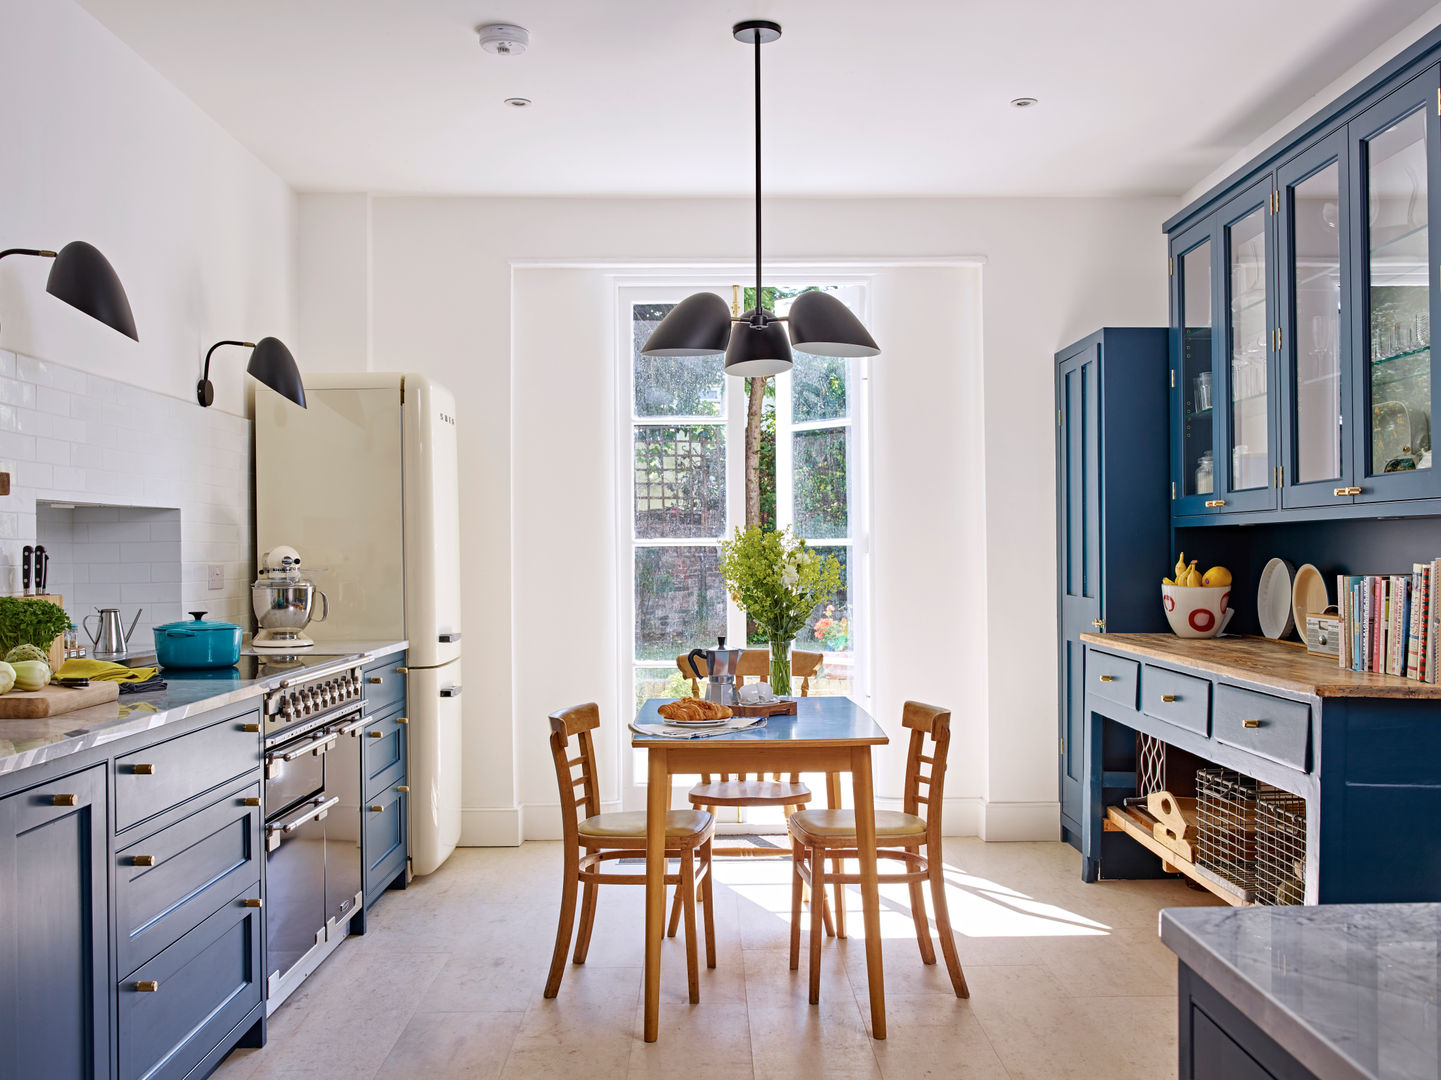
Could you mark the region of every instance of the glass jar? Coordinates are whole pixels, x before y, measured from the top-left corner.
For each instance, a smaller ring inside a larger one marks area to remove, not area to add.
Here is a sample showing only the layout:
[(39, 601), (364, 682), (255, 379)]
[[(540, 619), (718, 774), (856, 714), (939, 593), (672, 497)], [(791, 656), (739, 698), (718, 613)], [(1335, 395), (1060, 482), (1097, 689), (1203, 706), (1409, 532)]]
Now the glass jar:
[(1214, 463), (1212, 451), (1208, 450), (1201, 454), (1195, 471), (1195, 490), (1197, 494), (1211, 494), (1214, 489)]

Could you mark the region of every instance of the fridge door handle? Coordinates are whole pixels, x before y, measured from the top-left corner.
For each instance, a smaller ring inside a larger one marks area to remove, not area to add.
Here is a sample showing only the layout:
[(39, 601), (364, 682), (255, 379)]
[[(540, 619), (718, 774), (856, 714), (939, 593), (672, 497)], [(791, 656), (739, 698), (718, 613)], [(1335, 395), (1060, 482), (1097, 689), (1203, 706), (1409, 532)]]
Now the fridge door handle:
[(454, 632), (452, 633), (443, 633), (439, 634), (439, 643), (455, 643), (461, 640), (461, 632)]
[(462, 690), (462, 686), (456, 685), (454, 686), (444, 687), (439, 690), (439, 696), (443, 698), (452, 698), (461, 696)]

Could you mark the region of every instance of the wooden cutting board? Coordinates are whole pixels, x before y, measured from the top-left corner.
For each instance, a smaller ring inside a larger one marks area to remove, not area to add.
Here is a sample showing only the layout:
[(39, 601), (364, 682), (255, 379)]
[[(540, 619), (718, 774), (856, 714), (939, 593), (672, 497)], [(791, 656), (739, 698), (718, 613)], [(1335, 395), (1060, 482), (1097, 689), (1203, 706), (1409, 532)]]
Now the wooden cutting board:
[(795, 699), (781, 699), (773, 702), (761, 704), (734, 704), (730, 706), (733, 715), (750, 717), (755, 716), (791, 715), (797, 714), (797, 704)]
[(38, 718), (56, 715), (116, 700), (119, 693), (119, 684), (112, 681), (97, 681), (84, 688), (68, 688), (50, 685), (33, 692), (12, 691), (0, 696), (0, 719)]

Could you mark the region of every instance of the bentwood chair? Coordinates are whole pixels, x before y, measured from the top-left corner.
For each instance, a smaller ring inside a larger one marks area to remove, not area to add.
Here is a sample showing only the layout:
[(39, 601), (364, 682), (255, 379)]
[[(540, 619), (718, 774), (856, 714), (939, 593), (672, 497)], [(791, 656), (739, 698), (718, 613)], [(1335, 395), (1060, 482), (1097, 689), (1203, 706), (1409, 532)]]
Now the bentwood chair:
[[(941, 846), (943, 786), (949, 742), (950, 711), (912, 701), (904, 703), (902, 722), (910, 734), (902, 811), (875, 811), (877, 857), (902, 862), (904, 871), (879, 874), (879, 883), (908, 883), (914, 924), (923, 964), (934, 964), (936, 960), (929, 932), (922, 882), (929, 882), (940, 944), (957, 998), (970, 996), (957, 953), (945, 899), (944, 868)], [(826, 883), (860, 884), (859, 874), (826, 874), (824, 859), (859, 857), (854, 810), (803, 810), (789, 817), (789, 830), (793, 844), (792, 916), (789, 966), (794, 971), (799, 965), (801, 896), (803, 884), (809, 884), (813, 891), (823, 891)], [(810, 917), (809, 1000), (813, 1005), (819, 1002), (821, 941), (820, 927), (813, 906)]]
[[(561, 802), (564, 851), (564, 885), (556, 940), (544, 997), (553, 998), (558, 994), (573, 931), (578, 886), (584, 885), (580, 925), (573, 958), (576, 965), (585, 963), (593, 927), (597, 887), (603, 884), (646, 884), (645, 872), (627, 874), (606, 872), (605, 861), (643, 857), (646, 846), (646, 813), (642, 812), (601, 813), (592, 735), (599, 726), (599, 707), (592, 702), (550, 714), (551, 744)], [(717, 966), (710, 867), (714, 817), (704, 810), (669, 810), (666, 821), (665, 853), (668, 860), (678, 860), (678, 873), (666, 873), (665, 882), (675, 886), (685, 914), (689, 999), (692, 1004), (700, 1002), (695, 910), (698, 895), (703, 910), (707, 968)], [(571, 757), (571, 739), (576, 741), (578, 753)]]

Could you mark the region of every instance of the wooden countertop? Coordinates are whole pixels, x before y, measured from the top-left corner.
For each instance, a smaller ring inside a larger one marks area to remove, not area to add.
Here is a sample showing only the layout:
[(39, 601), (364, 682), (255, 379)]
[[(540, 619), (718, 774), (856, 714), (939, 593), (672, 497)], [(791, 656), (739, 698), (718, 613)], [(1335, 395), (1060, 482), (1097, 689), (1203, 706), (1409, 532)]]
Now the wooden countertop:
[(1084, 633), (1080, 640), (1113, 652), (1180, 665), (1221, 676), (1227, 676), (1289, 692), (1325, 698), (1407, 699), (1441, 701), (1441, 684), (1424, 683), (1403, 677), (1340, 669), (1337, 658), (1309, 653), (1303, 644), (1258, 637), (1223, 637), (1212, 639), (1184, 639), (1171, 634)]

